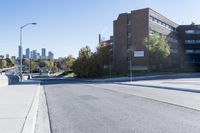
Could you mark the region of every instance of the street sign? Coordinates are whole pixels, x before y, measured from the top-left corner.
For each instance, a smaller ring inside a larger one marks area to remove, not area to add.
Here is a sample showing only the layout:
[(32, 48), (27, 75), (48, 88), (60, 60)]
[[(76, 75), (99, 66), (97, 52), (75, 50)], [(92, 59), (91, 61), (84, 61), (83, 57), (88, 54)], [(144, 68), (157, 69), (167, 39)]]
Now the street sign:
[(134, 57), (144, 57), (144, 51), (134, 51)]

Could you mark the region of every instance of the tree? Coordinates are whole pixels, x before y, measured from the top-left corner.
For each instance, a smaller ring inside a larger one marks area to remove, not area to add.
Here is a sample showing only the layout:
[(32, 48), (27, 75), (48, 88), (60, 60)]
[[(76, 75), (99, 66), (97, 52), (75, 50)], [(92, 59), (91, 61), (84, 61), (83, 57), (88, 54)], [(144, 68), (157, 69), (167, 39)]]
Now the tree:
[(7, 63), (5, 59), (1, 59), (0, 62), (0, 66), (1, 70), (2, 68), (6, 68), (7, 67)]
[(37, 70), (39, 66), (39, 62), (38, 61), (30, 60), (31, 63), (30, 64), (31, 72), (37, 72), (39, 70)]
[(157, 35), (153, 35), (146, 38), (145, 39), (145, 45), (149, 53), (149, 61), (150, 61), (149, 63), (150, 69), (161, 69), (167, 62), (168, 57), (170, 54), (170, 48), (164, 37)]
[(12, 59), (6, 59), (7, 67), (13, 67), (14, 65), (14, 60)]
[(73, 64), (73, 67), (72, 65), (73, 70), (78, 77), (82, 77), (86, 78), (89, 77), (90, 67), (90, 59), (92, 55), (91, 48), (90, 50), (89, 46), (87, 46), (85, 47), (80, 49), (78, 58), (76, 60)]
[(74, 63), (75, 59), (72, 55), (70, 55), (65, 58), (67, 59), (64, 59), (64, 70), (67, 71), (71, 71), (73, 63)]
[(103, 66), (101, 67), (108, 66), (110, 63), (111, 58), (110, 55), (111, 57), (110, 52), (109, 45), (102, 45), (104, 46), (100, 45), (97, 47), (97, 56), (99, 63)]

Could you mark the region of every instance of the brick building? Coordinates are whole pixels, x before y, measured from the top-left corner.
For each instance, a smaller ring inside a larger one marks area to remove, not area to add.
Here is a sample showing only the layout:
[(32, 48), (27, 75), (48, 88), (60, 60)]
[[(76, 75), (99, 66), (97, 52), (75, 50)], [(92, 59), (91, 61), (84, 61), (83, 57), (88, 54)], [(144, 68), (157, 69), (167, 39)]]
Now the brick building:
[[(168, 67), (176, 68), (178, 67), (182, 67), (185, 65), (181, 62), (185, 59), (181, 59), (183, 52), (185, 56), (186, 55), (183, 51), (183, 47), (186, 45), (183, 38), (187, 36), (185, 36), (184, 27), (187, 29), (189, 29), (192, 27), (191, 25), (186, 26), (180, 26), (174, 22), (164, 16), (153, 10), (149, 8), (144, 8), (146, 9), (135, 10), (130, 13), (124, 13), (119, 15), (117, 19), (113, 23), (113, 69), (118, 72), (127, 72), (130, 68), (130, 61), (132, 64), (132, 70), (149, 70), (149, 55), (147, 50), (144, 44), (144, 39), (149, 36), (154, 34), (158, 34), (164, 37), (168, 43), (170, 47), (170, 54), (168, 63)], [(198, 61), (199, 63), (199, 56), (195, 55), (195, 59), (193, 58), (194, 62), (199, 66)], [(200, 34), (195, 34), (196, 40), (199, 36), (200, 39)], [(131, 58), (128, 58), (128, 54), (131, 50)], [(200, 26), (193, 26), (193, 28), (195, 29)], [(199, 49), (200, 45), (199, 45), (194, 48)], [(194, 54), (198, 54), (198, 49)], [(191, 27), (187, 28), (186, 27)]]

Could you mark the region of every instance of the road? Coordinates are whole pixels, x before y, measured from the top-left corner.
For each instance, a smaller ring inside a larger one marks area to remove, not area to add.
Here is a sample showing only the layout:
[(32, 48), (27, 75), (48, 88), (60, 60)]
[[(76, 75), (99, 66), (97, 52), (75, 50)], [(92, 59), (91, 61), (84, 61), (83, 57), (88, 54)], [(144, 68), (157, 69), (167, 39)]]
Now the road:
[(199, 104), (200, 100), (200, 93), (185, 92), (181, 91), (157, 89), (148, 87), (130, 86), (107, 83), (92, 83), (75, 80), (51, 79), (52, 80), (44, 80), (43, 83), (45, 89), (49, 112), (51, 127), (53, 133), (152, 133), (199, 133), (200, 129), (200, 108)]

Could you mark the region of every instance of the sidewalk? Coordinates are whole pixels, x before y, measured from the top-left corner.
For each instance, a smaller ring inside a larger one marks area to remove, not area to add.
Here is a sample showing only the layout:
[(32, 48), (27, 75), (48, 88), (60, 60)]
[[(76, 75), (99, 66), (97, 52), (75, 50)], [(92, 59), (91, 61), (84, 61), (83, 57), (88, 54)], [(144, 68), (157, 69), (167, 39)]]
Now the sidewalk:
[(119, 84), (134, 86), (149, 87), (157, 88), (162, 89), (176, 90), (181, 91), (191, 92), (200, 93), (200, 75), (198, 79), (198, 77), (194, 78), (184, 78), (180, 79), (182, 78), (176, 79), (171, 79), (151, 80), (135, 81), (131, 82), (120, 82)]
[(17, 84), (19, 85), (15, 85), (0, 87), (0, 131), (4, 133), (33, 133), (35, 127), (35, 123), (37, 114), (37, 110), (39, 101), (39, 97), (40, 85), (38, 84)]
[[(200, 78), (200, 73), (179, 73), (175, 74), (171, 74), (155, 75), (139, 76), (134, 76), (133, 74), (132, 80), (135, 81), (149, 80), (164, 79), (177, 79), (182, 78), (180, 79), (185, 78)], [(98, 82), (128, 82), (130, 81), (130, 77), (116, 77), (112, 78), (98, 79), (88, 79), (85, 81)]]

